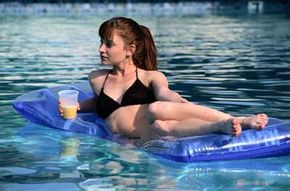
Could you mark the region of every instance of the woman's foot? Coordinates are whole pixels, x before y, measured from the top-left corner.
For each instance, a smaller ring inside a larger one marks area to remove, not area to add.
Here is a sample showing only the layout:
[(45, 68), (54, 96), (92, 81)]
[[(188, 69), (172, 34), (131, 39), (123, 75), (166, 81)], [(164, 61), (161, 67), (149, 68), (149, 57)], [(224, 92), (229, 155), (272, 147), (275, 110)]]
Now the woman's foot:
[(229, 135), (234, 136), (239, 136), (241, 134), (242, 130), (241, 123), (240, 125), (240, 120), (237, 118), (231, 118), (225, 121), (221, 122), (219, 122), (217, 123), (218, 131), (219, 132)]
[(262, 130), (268, 123), (268, 116), (265, 114), (259, 114), (249, 117), (239, 117), (240, 123), (243, 129), (251, 129)]

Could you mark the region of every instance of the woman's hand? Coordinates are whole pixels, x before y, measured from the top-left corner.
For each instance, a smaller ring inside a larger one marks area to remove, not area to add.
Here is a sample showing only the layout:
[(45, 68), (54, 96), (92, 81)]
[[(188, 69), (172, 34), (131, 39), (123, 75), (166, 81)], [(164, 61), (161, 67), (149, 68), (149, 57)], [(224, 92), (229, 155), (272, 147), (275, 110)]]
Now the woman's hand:
[[(64, 112), (62, 107), (61, 104), (60, 100), (58, 100), (58, 110), (61, 116), (65, 115), (62, 113)], [(81, 104), (77, 103), (77, 111), (80, 111), (80, 105)]]
[(186, 99), (181, 97), (181, 98), (180, 102), (183, 103), (188, 103), (190, 102)]

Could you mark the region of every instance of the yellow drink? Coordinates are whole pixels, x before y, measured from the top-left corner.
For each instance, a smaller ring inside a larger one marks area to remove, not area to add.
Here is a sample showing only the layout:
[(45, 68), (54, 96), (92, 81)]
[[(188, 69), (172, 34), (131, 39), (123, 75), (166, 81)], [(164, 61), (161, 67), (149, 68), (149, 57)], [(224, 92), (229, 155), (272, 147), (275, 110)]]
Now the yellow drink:
[(67, 119), (71, 119), (76, 118), (77, 114), (77, 106), (62, 106), (63, 112), (63, 118)]

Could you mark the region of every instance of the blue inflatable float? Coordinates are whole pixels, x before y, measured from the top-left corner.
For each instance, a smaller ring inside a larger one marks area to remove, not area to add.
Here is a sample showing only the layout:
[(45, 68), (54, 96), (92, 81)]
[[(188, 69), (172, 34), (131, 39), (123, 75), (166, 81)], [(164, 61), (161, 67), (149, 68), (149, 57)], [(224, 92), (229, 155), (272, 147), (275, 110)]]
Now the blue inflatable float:
[[(284, 121), (270, 117), (269, 123), (263, 131), (249, 130), (244, 131), (239, 137), (232, 137), (227, 135), (213, 134), (208, 135), (183, 138), (164, 138), (147, 142), (139, 148), (151, 154), (174, 161), (185, 162), (211, 161), (224, 160), (234, 160), (277, 156), (281, 156), (290, 154), (290, 121)], [(63, 130), (92, 135), (120, 143), (124, 142), (128, 139), (112, 134), (106, 126), (105, 122), (94, 113), (79, 113), (77, 118), (72, 120), (65, 120), (58, 114), (58, 96), (57, 91), (68, 89), (74, 89), (80, 91), (79, 98), (80, 101), (94, 96), (88, 83), (80, 83), (72, 85), (66, 85), (55, 87), (42, 89), (30, 92), (20, 96), (14, 100), (13, 107), (21, 114), (30, 121), (42, 125)]]

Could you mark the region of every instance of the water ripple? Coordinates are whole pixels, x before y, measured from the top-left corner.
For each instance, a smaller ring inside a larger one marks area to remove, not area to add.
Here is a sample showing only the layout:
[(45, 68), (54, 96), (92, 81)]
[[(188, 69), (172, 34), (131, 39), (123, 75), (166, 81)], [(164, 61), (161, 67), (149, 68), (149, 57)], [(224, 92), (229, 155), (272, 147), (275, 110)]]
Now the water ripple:
[[(276, 169), (267, 173), (255, 167), (247, 168), (250, 163), (261, 164), (259, 160), (244, 162), (245, 168), (240, 167), (243, 163), (239, 162), (239, 169), (225, 165), (230, 163), (195, 164), (179, 166), (175, 164), (165, 165), (166, 161), (155, 160), (134, 148), (122, 146), (90, 136), (70, 134), (32, 125), (24, 126), (27, 122), (12, 109), (11, 103), (17, 96), (36, 89), (77, 82), (86, 81), (88, 73), (95, 68), (103, 68), (99, 60), (98, 51), (99, 40), (97, 34), (97, 27), (106, 18), (102, 16), (63, 16), (37, 16), (18, 17), (14, 16), (0, 17), (0, 128), (0, 163), (2, 167), (0, 171), (1, 189), (8, 190), (28, 190), (42, 188), (45, 183), (47, 190), (58, 190), (62, 188), (67, 190), (94, 189), (131, 190), (173, 190), (231, 188), (260, 189), (265, 185), (285, 187), (289, 182), (287, 162), (289, 158), (281, 159), (281, 165), (276, 157), (272, 159)], [(191, 101), (202, 104), (237, 115), (247, 115), (264, 112), (273, 117), (289, 119), (290, 109), (290, 47), (289, 38), (290, 24), (289, 19), (279, 16), (237, 16), (207, 15), (209, 16), (165, 17), (136, 17), (137, 20), (152, 29), (158, 50), (158, 61), (160, 70), (164, 72), (169, 79), (170, 87)], [(268, 171), (271, 165), (263, 165)]]

